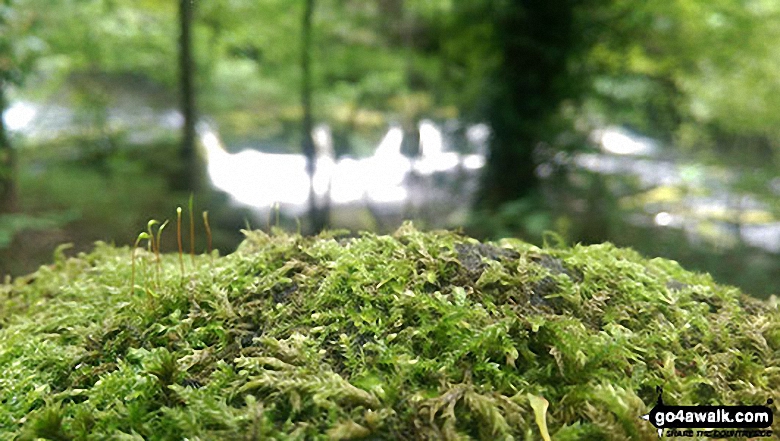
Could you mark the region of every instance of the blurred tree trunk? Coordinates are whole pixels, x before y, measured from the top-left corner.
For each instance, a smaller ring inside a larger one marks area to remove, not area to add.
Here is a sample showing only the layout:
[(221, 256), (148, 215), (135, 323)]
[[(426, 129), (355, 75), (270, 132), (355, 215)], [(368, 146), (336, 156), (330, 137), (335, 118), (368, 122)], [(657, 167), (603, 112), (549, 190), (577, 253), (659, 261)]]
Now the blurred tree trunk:
[(11, 144), (4, 121), (2, 116), (8, 105), (5, 93), (6, 84), (4, 80), (0, 79), (0, 214), (12, 212), (16, 210), (17, 195), (16, 194), (16, 154)]
[(549, 1), (545, 0), (514, 0), (500, 5), (493, 1), (494, 43), (502, 61), (492, 75), (488, 98), (488, 118), (492, 127), (491, 146), (481, 192), (480, 205), (486, 208), (494, 208), (504, 202), (526, 197), (538, 187), (533, 151), (538, 142), (550, 137), (548, 124), (563, 100), (574, 97), (577, 80), (569, 75), (566, 65), (578, 44), (574, 38), (574, 11), (576, 0)]
[(194, 85), (194, 67), (192, 51), (192, 24), (194, 5), (194, 0), (179, 0), (179, 19), (180, 23), (179, 56), (181, 111), (184, 119), (183, 123), (182, 140), (180, 154), (181, 168), (182, 172), (176, 187), (180, 189), (194, 191), (199, 187), (200, 176), (195, 142), (196, 138), (196, 109)]
[(305, 0), (302, 27), (301, 67), (302, 71), (301, 100), (303, 113), (302, 128), (302, 150), (306, 160), (306, 170), (310, 180), (309, 204), (308, 213), (312, 233), (318, 232), (326, 228), (328, 215), (326, 208), (319, 207), (313, 183), (314, 176), (316, 169), (316, 151), (312, 136), (313, 124), (312, 110), (311, 59), (311, 40), (312, 18), (314, 10), (314, 0)]

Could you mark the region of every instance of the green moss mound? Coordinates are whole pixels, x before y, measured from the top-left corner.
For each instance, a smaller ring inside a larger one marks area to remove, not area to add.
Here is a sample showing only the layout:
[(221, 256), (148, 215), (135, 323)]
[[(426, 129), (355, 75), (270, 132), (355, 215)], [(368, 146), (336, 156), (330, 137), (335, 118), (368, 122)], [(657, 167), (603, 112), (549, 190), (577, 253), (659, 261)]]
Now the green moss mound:
[(184, 257), (184, 275), (177, 255), (164, 255), (158, 268), (154, 254), (137, 251), (134, 290), (130, 290), (130, 249), (98, 244), (93, 252), (68, 259), (58, 252), (54, 264), (0, 287), (0, 439), (224, 439), (247, 440), (280, 439), (541, 439), (545, 430), (556, 440), (605, 439), (658, 439), (654, 427), (638, 418), (655, 404), (657, 386), (663, 386), (666, 404), (763, 404), (780, 393), (780, 321), (775, 304), (750, 299), (733, 288), (717, 286), (709, 276), (689, 273), (670, 260), (641, 258), (637, 253), (607, 244), (543, 249), (512, 239), (489, 245), (450, 232), (423, 233), (406, 224), (392, 236), (324, 234), (314, 238), (252, 231), (234, 255)]

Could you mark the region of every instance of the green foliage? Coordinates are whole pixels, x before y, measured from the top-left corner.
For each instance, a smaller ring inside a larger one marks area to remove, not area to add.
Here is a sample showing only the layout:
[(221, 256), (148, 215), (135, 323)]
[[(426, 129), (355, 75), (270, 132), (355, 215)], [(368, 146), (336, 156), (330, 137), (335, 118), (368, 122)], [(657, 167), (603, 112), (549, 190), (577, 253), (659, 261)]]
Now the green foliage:
[(67, 211), (59, 213), (52, 213), (40, 216), (34, 216), (18, 213), (0, 215), (0, 250), (9, 247), (16, 235), (26, 231), (30, 234), (34, 234), (35, 231), (59, 227), (77, 218), (78, 214), (73, 211)]
[(96, 0), (65, 0), (52, 3), (43, 16), (47, 27), (38, 36), (49, 44), (49, 59), (45, 66), (46, 74), (61, 78), (75, 72), (110, 73), (119, 74), (131, 72), (140, 72), (156, 81), (171, 86), (175, 85), (176, 72), (175, 67), (176, 52), (175, 37), (177, 32), (176, 9), (174, 3), (143, 1), (139, 2)]
[(41, 55), (45, 47), (44, 41), (36, 35), (41, 26), (40, 11), (41, 3), (25, 0), (6, 0), (0, 4), (0, 87), (5, 88), (10, 84), (21, 85), (24, 79), (31, 71), (37, 58)]
[(609, 27), (580, 64), (595, 75), (595, 90), (588, 97), (584, 110), (601, 124), (606, 121), (625, 124), (679, 146), (706, 151), (713, 148), (722, 153), (757, 154), (765, 161), (769, 155), (778, 158), (777, 130), (778, 106), (774, 99), (779, 84), (775, 73), (780, 61), (769, 42), (780, 33), (780, 9), (774, 1), (741, 2), (736, 0), (669, 2), (640, 2), (629, 0), (616, 0), (594, 9), (592, 16)]
[[(374, 145), (388, 121), (414, 122), (422, 117), (489, 119), (498, 135), (496, 164), (526, 162), (535, 141), (553, 138), (559, 130), (549, 121), (560, 118), (561, 107), (576, 110), (579, 127), (619, 123), (683, 147), (730, 152), (749, 150), (764, 157), (777, 151), (778, 106), (776, 102), (778, 59), (770, 42), (780, 34), (780, 9), (773, 1), (706, 0), (648, 2), (634, 0), (537, 2), (388, 0), (382, 1), (318, 0), (313, 18), (312, 80), (314, 120), (330, 123), (336, 136), (336, 152), (349, 153), (365, 144)], [(22, 79), (33, 71), (34, 61), (40, 59), (35, 85), (22, 92), (31, 95), (52, 95), (66, 81), (69, 93), (55, 95), (87, 110), (83, 115), (99, 125), (118, 90), (136, 94), (143, 87), (166, 106), (176, 89), (176, 2), (112, 0), (75, 0), (51, 1), (9, 0), (0, 7), (0, 50), (4, 76)], [(196, 4), (193, 27), (198, 101), (203, 112), (216, 120), (229, 144), (272, 139), (284, 149), (299, 137), (300, 41), (302, 2), (213, 0)], [(516, 173), (495, 173), (495, 179), (532, 175), (533, 166)], [(508, 183), (508, 187), (533, 186), (531, 180)], [(517, 188), (502, 201), (522, 196)]]
[(508, 237), (523, 237), (532, 242), (540, 243), (544, 233), (553, 229), (553, 216), (551, 212), (545, 205), (545, 201), (541, 195), (536, 192), (524, 198), (508, 202), (493, 210), (475, 210), (471, 215), (468, 227), (470, 233), (477, 237), (489, 237), (493, 238)]
[[(653, 427), (638, 418), (655, 403), (655, 386), (663, 385), (668, 404), (758, 404), (779, 391), (780, 321), (776, 305), (749, 299), (734, 289), (715, 285), (709, 276), (689, 273), (670, 260), (641, 258), (637, 253), (608, 244), (541, 249), (515, 239), (487, 245), (452, 233), (421, 233), (407, 224), (390, 237), (365, 234), (353, 238), (329, 231), (314, 238), (246, 230), (246, 239), (235, 253), (224, 257), (195, 256), (195, 269), (182, 278), (176, 254), (162, 255), (159, 286), (151, 300), (142, 292), (126, 290), (132, 267), (129, 250), (98, 243), (94, 251), (67, 258), (0, 288), (0, 438), (99, 439), (113, 438), (288, 439), (468, 439), (540, 439), (548, 430), (552, 439), (657, 439)], [(136, 255), (149, 269), (156, 260), (154, 254), (139, 250)]]

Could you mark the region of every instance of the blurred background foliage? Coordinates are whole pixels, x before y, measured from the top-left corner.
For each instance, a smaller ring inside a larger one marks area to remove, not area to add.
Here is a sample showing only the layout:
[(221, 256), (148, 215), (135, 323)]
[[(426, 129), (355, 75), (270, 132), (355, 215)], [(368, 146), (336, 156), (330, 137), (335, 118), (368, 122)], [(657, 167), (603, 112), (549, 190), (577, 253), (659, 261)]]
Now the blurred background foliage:
[[(0, 272), (16, 276), (49, 261), (56, 244), (73, 241), (76, 250), (89, 248), (95, 239), (129, 245), (149, 218), (168, 219), (194, 190), (198, 207), (211, 211), (216, 244), (224, 254), (233, 250), (245, 225), (266, 228), (274, 221), (309, 232), (319, 226), (313, 209), (328, 226), (389, 231), (407, 217), (427, 228), (460, 227), (480, 238), (515, 236), (540, 244), (553, 236), (566, 243), (611, 241), (647, 254), (669, 257), (761, 297), (780, 292), (780, 75), (780, 3), (773, 0), (471, 0), (193, 0), (191, 18), (182, 20), (184, 0), (0, 0), (0, 107), (5, 114), (0, 127)], [(300, 215), (235, 202), (231, 194), (212, 187), (208, 176), (197, 176), (205, 185), (182, 185), (182, 95), (192, 94), (198, 120), (217, 132), (227, 152), (254, 151), (300, 155), (309, 134), (306, 121), (329, 128), (334, 158), (370, 158), (392, 126), (403, 130), (402, 154), (420, 159), (421, 120), (433, 121), (444, 135), (446, 150), (483, 155), (486, 163), (472, 183), (445, 171), (424, 179), (411, 173), (410, 196), (396, 210), (370, 203), (341, 206), (325, 202)], [(182, 46), (191, 46), (192, 90), (182, 87)], [(482, 124), (490, 131), (484, 151), (466, 138), (466, 131)], [(431, 189), (420, 182), (447, 189), (414, 205), (414, 194)], [(185, 20), (191, 28), (191, 41), (180, 38)], [(623, 142), (610, 150), (606, 134)], [(627, 154), (630, 146), (648, 147)]]

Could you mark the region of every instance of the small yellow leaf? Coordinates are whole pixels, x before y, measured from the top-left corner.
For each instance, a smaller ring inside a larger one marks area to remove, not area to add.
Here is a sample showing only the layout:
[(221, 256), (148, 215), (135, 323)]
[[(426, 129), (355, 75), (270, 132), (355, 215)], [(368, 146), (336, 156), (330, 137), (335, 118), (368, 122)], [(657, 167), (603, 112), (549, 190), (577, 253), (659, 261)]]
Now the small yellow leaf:
[(528, 393), (527, 395), (530, 405), (534, 411), (535, 416), (535, 420), (540, 430), (541, 435), (544, 441), (551, 441), (546, 422), (546, 414), (549, 404), (545, 398)]

